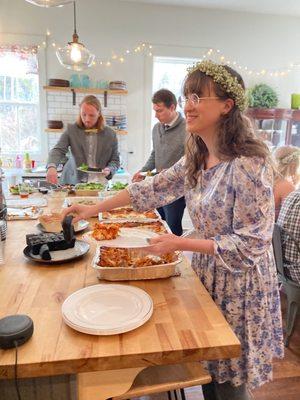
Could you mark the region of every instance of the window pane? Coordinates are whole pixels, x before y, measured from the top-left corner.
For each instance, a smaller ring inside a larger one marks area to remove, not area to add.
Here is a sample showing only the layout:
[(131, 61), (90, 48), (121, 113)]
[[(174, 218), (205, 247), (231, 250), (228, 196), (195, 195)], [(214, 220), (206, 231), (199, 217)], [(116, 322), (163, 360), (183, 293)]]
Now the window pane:
[(4, 100), (4, 78), (5, 80), (4, 76), (0, 76), (0, 100)]
[(16, 106), (9, 104), (0, 104), (0, 123), (1, 145), (1, 153), (10, 153), (14, 148), (18, 148), (18, 131), (17, 114), (17, 110)]
[(10, 51), (0, 47), (0, 145), (2, 156), (9, 157), (17, 154), (21, 154), (27, 151), (36, 153), (41, 151), (41, 133), (39, 127), (39, 86), (37, 70), (37, 59), (36, 54), (26, 54), (23, 49), (15, 47)]
[(35, 152), (40, 150), (40, 136), (38, 132), (38, 123), (37, 125), (38, 117), (38, 109), (36, 105), (30, 105), (26, 106), (18, 106), (19, 133), (20, 147), (23, 153), (24, 151)]
[(11, 78), (7, 76), (5, 78), (5, 99), (7, 100), (11, 100)]
[(154, 92), (162, 88), (168, 89), (174, 93), (177, 98), (181, 95), (182, 87), (184, 79), (187, 73), (187, 68), (192, 65), (197, 60), (193, 59), (172, 58), (164, 57), (155, 57), (154, 60), (153, 83), (153, 92)]
[(25, 105), (7, 104), (9, 103), (0, 105), (0, 122), (1, 152), (4, 154), (18, 154), (26, 151), (33, 152), (37, 152), (41, 150), (40, 136), (38, 128), (38, 109), (37, 105)]
[(34, 79), (30, 78), (19, 78), (17, 79), (16, 79), (15, 100), (18, 101), (33, 102), (37, 102), (37, 93), (36, 88), (37, 86), (35, 81), (34, 83)]
[[(190, 59), (163, 57), (154, 57), (153, 74), (153, 93), (160, 89), (164, 88), (168, 89), (174, 93), (177, 99), (182, 94), (182, 90), (183, 82), (187, 74), (187, 68), (192, 65), (198, 60), (190, 58)], [(152, 127), (157, 121), (154, 114), (152, 111)], [(177, 108), (179, 112), (184, 113), (178, 106)]]

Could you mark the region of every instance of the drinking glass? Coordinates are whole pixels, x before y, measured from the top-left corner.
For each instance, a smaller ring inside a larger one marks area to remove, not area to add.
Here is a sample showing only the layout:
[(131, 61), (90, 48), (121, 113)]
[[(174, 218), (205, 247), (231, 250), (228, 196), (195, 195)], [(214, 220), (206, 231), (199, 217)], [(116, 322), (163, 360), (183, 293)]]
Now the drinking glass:
[(24, 183), (23, 183), (19, 185), (19, 192), (20, 198), (24, 199), (27, 198), (28, 198), (30, 190), (30, 186), (28, 184)]

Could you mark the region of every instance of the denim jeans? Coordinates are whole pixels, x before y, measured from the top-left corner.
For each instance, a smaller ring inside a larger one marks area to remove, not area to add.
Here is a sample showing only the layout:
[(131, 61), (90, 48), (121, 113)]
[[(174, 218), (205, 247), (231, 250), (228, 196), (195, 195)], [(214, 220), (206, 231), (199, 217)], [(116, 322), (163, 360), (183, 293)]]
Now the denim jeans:
[(227, 382), (220, 384), (214, 381), (210, 383), (202, 386), (203, 395), (205, 400), (249, 400), (253, 399), (252, 395), (249, 392), (245, 384), (237, 387), (232, 386), (229, 382)]
[(178, 236), (182, 235), (182, 219), (185, 207), (185, 199), (186, 198), (182, 197), (173, 202), (157, 209), (163, 220), (165, 220), (170, 228), (173, 234), (178, 235)]

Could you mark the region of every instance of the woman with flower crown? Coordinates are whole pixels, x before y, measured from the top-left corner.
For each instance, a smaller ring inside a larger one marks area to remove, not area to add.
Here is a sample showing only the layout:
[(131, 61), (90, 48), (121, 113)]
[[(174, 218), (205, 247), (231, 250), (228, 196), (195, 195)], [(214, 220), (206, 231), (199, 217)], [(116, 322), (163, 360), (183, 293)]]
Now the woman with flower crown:
[(296, 190), (300, 181), (300, 148), (293, 146), (281, 146), (276, 149), (273, 155), (275, 160), (276, 166), (276, 172), (274, 184), (275, 215), (275, 219), (277, 220), (281, 206), (286, 197), (292, 192)]
[(159, 254), (177, 250), (194, 252), (191, 265), (240, 340), (242, 350), (240, 358), (205, 362), (214, 382), (203, 386), (204, 399), (249, 399), (247, 387), (254, 388), (272, 380), (272, 358), (283, 356), (283, 346), (280, 304), (276, 272), (271, 245), (274, 219), (273, 175), (268, 148), (256, 138), (248, 121), (242, 112), (245, 108), (245, 88), (241, 77), (231, 68), (208, 61), (196, 64), (189, 72), (184, 83), (184, 111), (186, 116), (188, 136), (186, 155), (173, 166), (150, 179), (131, 185), (116, 196), (91, 207), (74, 205), (62, 214), (77, 212), (78, 216), (74, 220), (84, 219), (96, 213), (131, 203), (139, 211), (160, 207), (185, 195), (189, 212), (198, 238), (178, 237), (170, 233), (150, 240), (149, 252)]

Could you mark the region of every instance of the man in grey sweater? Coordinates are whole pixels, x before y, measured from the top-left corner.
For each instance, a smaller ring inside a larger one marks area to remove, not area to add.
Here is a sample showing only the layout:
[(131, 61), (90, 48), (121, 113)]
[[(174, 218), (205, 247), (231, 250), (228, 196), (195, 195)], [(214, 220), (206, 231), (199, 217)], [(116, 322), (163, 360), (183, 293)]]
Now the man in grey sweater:
[[(185, 119), (176, 111), (177, 101), (175, 95), (170, 91), (166, 89), (162, 89), (153, 94), (152, 98), (153, 108), (155, 115), (159, 122), (153, 127), (152, 134), (153, 149), (146, 163), (133, 177), (133, 182), (141, 181), (145, 177), (140, 173), (155, 170), (159, 172), (172, 166), (184, 155), (184, 148), (186, 133), (186, 126)], [(158, 210), (163, 219), (167, 222), (172, 232), (177, 235), (182, 235), (182, 221), (185, 205), (185, 199), (182, 197), (167, 205), (162, 207), (161, 206)]]

